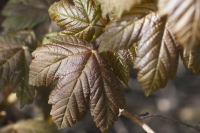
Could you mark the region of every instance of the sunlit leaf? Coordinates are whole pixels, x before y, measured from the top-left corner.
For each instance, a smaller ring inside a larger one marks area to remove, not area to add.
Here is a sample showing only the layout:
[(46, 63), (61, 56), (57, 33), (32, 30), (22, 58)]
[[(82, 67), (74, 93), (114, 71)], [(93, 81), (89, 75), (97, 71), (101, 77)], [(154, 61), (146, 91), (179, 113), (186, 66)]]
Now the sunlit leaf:
[(198, 0), (159, 0), (159, 13), (162, 15), (168, 15), (168, 19), (170, 22), (172, 26), (172, 29), (177, 36), (180, 43), (185, 46), (188, 45), (190, 45), (190, 47), (197, 45), (200, 45), (200, 1)]
[(185, 47), (183, 53), (182, 57), (183, 57), (182, 59), (184, 63), (184, 65), (185, 65), (187, 69), (191, 69), (196, 75), (199, 75), (200, 73), (200, 46), (196, 46), (191, 49), (191, 47)]
[(142, 18), (142, 21), (144, 16), (157, 9), (155, 3), (142, 3), (141, 5), (135, 6), (133, 7), (131, 11), (124, 14), (123, 15), (121, 19), (112, 21), (106, 26), (105, 31), (101, 37), (100, 40), (99, 52), (110, 51), (116, 51), (122, 49), (126, 49), (130, 48), (133, 44), (137, 42), (141, 35), (141, 23), (138, 23), (139, 20), (140, 22)]
[(89, 101), (91, 104), (91, 112), (94, 117), (96, 124), (103, 132), (109, 130), (114, 123), (114, 121), (118, 119), (119, 108), (123, 108), (125, 100), (122, 91), (122, 87), (119, 81), (114, 74), (104, 58), (89, 46), (85, 45), (85, 41), (80, 40), (75, 37), (69, 36), (69, 41), (61, 38), (61, 40), (54, 43), (44, 45), (33, 52), (34, 59), (30, 66), (30, 71), (29, 76), (30, 78), (29, 83), (36, 86), (47, 85), (57, 80), (57, 84), (55, 88), (52, 92), (50, 96), (49, 102), (52, 106), (51, 114), (56, 125), (61, 129), (67, 127), (73, 126), (76, 122), (82, 119), (86, 113), (89, 107)]
[(0, 89), (4, 89), (7, 84), (11, 83), (14, 92), (16, 92), (17, 96), (19, 99), (22, 107), (27, 103), (28, 103), (32, 102), (34, 95), (35, 91), (33, 87), (28, 84), (28, 80), (29, 66), (32, 59), (30, 52), (29, 47), (25, 45), (25, 41), (23, 41), (20, 39), (14, 37), (4, 36), (0, 36), (0, 84)]
[(141, 0), (94, 0), (100, 3), (101, 4), (102, 14), (105, 18), (106, 14), (110, 13), (114, 12), (113, 13), (117, 14), (117, 15), (119, 18), (124, 11), (129, 11), (133, 5), (141, 2)]
[(0, 128), (0, 132), (3, 133), (59, 133), (59, 131), (55, 129), (54, 125), (50, 124), (49, 125), (46, 121), (34, 120), (21, 120), (14, 124), (11, 124), (2, 128)]
[(175, 76), (177, 69), (178, 63), (178, 59), (179, 51), (178, 53), (177, 43), (174, 36), (171, 31), (169, 24), (167, 23), (165, 18), (161, 19), (159, 15), (156, 13), (152, 12), (136, 24), (141, 26), (137, 28), (143, 29), (140, 32), (141, 37), (139, 41), (138, 42), (138, 49), (136, 58), (135, 63), (135, 68), (138, 69), (138, 80), (141, 84), (144, 91), (147, 96), (154, 91), (165, 86), (168, 80), (173, 78)]
[(92, 38), (95, 32), (94, 24), (95, 25), (96, 24), (100, 17), (100, 8), (99, 6), (95, 6), (94, 2), (91, 0), (84, 0), (86, 1), (78, 0), (73, 0), (73, 4), (66, 0), (62, 0), (53, 4), (49, 9), (49, 13), (52, 20), (56, 21), (59, 26), (66, 28), (62, 33), (64, 34), (77, 36), (77, 37), (90, 41)]
[(73, 45), (78, 45), (87, 46), (91, 46), (91, 44), (86, 41), (79, 39), (71, 35), (62, 35), (58, 34), (57, 36), (53, 36), (47, 37), (48, 40), (53, 43), (67, 43)]
[(10, 28), (18, 30), (27, 28), (30, 29), (39, 24), (43, 22), (47, 19), (49, 18), (48, 15), (48, 9), (51, 4), (57, 0), (18, 0), (14, 1), (10, 0), (3, 10), (2, 13), (6, 18), (3, 22), (2, 25), (3, 27)]

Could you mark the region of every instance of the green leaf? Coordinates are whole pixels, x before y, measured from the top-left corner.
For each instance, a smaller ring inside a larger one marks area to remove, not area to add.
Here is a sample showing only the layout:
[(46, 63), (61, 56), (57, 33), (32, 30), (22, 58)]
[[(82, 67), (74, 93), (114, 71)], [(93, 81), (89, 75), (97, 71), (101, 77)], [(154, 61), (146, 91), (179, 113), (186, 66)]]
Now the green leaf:
[(95, 32), (95, 28), (94, 27), (96, 23), (97, 23), (99, 19), (101, 14), (99, 6), (95, 6), (94, 2), (91, 0), (73, 0), (74, 5), (65, 0), (63, 0), (53, 4), (49, 9), (49, 13), (52, 20), (56, 21), (58, 25), (65, 28), (65, 30), (61, 32), (62, 34), (73, 35), (82, 39), (90, 41), (92, 39)]
[(178, 63), (178, 59), (179, 51), (178, 53), (177, 43), (174, 36), (171, 31), (169, 24), (167, 23), (165, 18), (161, 19), (159, 15), (157, 13), (153, 12), (148, 15), (144, 17), (141, 21), (138, 21), (137, 25), (141, 25), (137, 28), (141, 29), (140, 34), (141, 38), (138, 42), (138, 47), (137, 56), (135, 62), (135, 68), (138, 69), (138, 80), (141, 84), (144, 91), (146, 95), (147, 96), (154, 91), (165, 86), (168, 80), (173, 78), (175, 76), (177, 69)]
[(140, 37), (141, 29), (141, 25), (137, 22), (143, 20), (143, 16), (144, 17), (153, 11), (157, 9), (155, 3), (143, 3), (140, 5), (134, 6), (131, 11), (124, 14), (123, 15), (121, 19), (112, 21), (105, 27), (105, 31), (102, 35), (100, 39), (100, 41), (99, 52), (112, 51), (117, 51), (121, 49), (126, 49), (130, 48), (133, 44), (137, 42)]
[(134, 4), (139, 3), (142, 1), (140, 0), (94, 0), (100, 3), (101, 4), (102, 14), (104, 18), (106, 15), (106, 14), (114, 12), (119, 18), (124, 11), (129, 11)]
[(111, 67), (112, 67), (113, 71), (118, 78), (122, 81), (128, 86), (128, 82), (130, 75), (130, 65), (129, 58), (130, 60), (129, 56), (130, 58), (129, 51), (127, 50), (121, 50), (117, 52), (106, 52), (105, 55), (106, 59)]
[(174, 33), (175, 33), (177, 37), (179, 42), (184, 46), (190, 45), (191, 47), (196, 45), (200, 45), (200, 1), (198, 0), (159, 0), (159, 13), (162, 15), (168, 15), (168, 19), (172, 26), (172, 29)]
[(17, 122), (17, 123), (6, 126), (2, 128), (0, 128), (0, 132), (3, 133), (59, 133), (59, 131), (55, 129), (54, 125), (50, 124), (49, 124), (45, 121), (35, 120), (31, 119), (29, 120), (22, 120)]
[(54, 0), (32, 0), (19, 0), (15, 1), (9, 1), (7, 5), (4, 8), (2, 12), (3, 16), (7, 17), (6, 18), (3, 22), (2, 25), (3, 27), (15, 29), (16, 30), (23, 29), (27, 28), (30, 29), (39, 24), (43, 22), (49, 18), (48, 15), (48, 8), (50, 5)]
[(52, 92), (50, 96), (49, 102), (52, 106), (51, 114), (56, 125), (61, 129), (67, 127), (73, 126), (76, 122), (82, 119), (85, 115), (89, 107), (89, 101), (91, 104), (91, 111), (97, 126), (100, 127), (101, 131), (104, 132), (110, 129), (114, 122), (118, 118), (119, 108), (123, 108), (125, 104), (125, 100), (122, 91), (122, 86), (117, 78), (114, 74), (104, 58), (91, 47), (87, 46), (84, 41), (75, 37), (70, 36), (69, 43), (67, 42), (68, 40), (61, 39), (55, 43), (47, 44), (40, 47), (33, 52), (34, 59), (30, 65), (29, 82), (30, 84), (38, 86), (44, 85), (48, 85), (53, 82), (57, 80), (57, 84), (55, 88)]
[(196, 46), (192, 48), (191, 48), (188, 46), (184, 48), (182, 55), (182, 59), (184, 64), (187, 69), (191, 69), (193, 72), (194, 73), (197, 75), (199, 75), (200, 73), (200, 46)]
[(0, 77), (0, 89), (4, 89), (10, 82), (12, 84), (13, 90), (17, 95), (20, 101), (22, 107), (27, 103), (31, 103), (33, 99), (35, 92), (34, 88), (28, 84), (28, 76), (29, 66), (32, 59), (30, 52), (29, 47), (25, 45), (25, 41), (23, 41), (14, 37), (6, 36), (0, 36)]

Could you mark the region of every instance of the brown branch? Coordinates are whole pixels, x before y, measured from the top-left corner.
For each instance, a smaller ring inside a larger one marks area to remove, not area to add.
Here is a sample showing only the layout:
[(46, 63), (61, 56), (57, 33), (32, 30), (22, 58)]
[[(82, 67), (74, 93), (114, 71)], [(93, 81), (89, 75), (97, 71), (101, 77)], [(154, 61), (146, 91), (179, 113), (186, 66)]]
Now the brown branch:
[(144, 116), (139, 117), (142, 119), (149, 118), (156, 118), (169, 120), (174, 121), (174, 122), (187, 127), (190, 128), (197, 130), (199, 133), (200, 131), (200, 121), (196, 126), (188, 124), (179, 120), (175, 119), (171, 117), (169, 117), (162, 115), (155, 114), (149, 115), (148, 114)]
[(120, 109), (120, 115), (122, 115), (130, 119), (140, 126), (148, 133), (155, 133), (150, 127), (141, 120), (138, 116), (127, 111), (123, 109)]

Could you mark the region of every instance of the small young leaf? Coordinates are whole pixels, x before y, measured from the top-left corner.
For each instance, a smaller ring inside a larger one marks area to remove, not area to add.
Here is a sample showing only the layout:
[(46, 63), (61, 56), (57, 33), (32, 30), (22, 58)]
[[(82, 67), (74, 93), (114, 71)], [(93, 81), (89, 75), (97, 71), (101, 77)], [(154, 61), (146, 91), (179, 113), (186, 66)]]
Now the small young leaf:
[(194, 73), (197, 75), (199, 75), (200, 73), (200, 46), (195, 46), (191, 49), (192, 48), (188, 46), (186, 47), (185, 47), (183, 52), (182, 55), (182, 59), (184, 64), (187, 69), (191, 69), (193, 72)]
[(43, 22), (47, 19), (48, 19), (48, 9), (49, 5), (55, 0), (51, 0), (51, 1), (49, 4), (49, 0), (34, 0), (34, 3), (33, 0), (19, 1), (19, 0), (17, 1), (9, 1), (7, 5), (4, 8), (2, 12), (2, 13), (6, 18), (2, 24), (3, 27), (11, 28), (16, 30), (23, 29), (27, 28), (30, 29), (39, 24)]
[(100, 39), (100, 41), (99, 52), (112, 51), (117, 51), (121, 49), (127, 49), (131, 47), (134, 43), (136, 43), (140, 36), (141, 30), (142, 30), (141, 27), (140, 23), (137, 22), (142, 20), (139, 19), (143, 19), (144, 16), (157, 9), (155, 3), (143, 3), (140, 5), (134, 6), (131, 11), (124, 14), (123, 14), (122, 18), (116, 21), (115, 20), (110, 22), (106, 27), (105, 29), (105, 33), (103, 33)]
[(142, 29), (140, 34), (141, 38), (138, 42), (138, 47), (137, 56), (135, 62), (135, 68), (138, 69), (138, 80), (142, 85), (142, 87), (146, 95), (147, 96), (158, 89), (164, 87), (169, 79), (171, 79), (175, 76), (177, 69), (178, 63), (178, 59), (179, 51), (178, 53), (177, 43), (173, 34), (172, 33), (168, 23), (167, 23), (165, 18), (161, 19), (158, 13), (153, 12), (148, 15), (138, 22), (139, 23), (137, 24), (142, 26), (137, 28)]
[[(59, 41), (58, 36), (56, 42), (56, 43), (47, 44), (40, 47), (35, 51), (33, 53), (34, 59), (30, 65), (29, 82), (30, 84), (38, 86), (44, 85), (48, 85), (53, 82), (57, 80), (57, 84), (55, 88), (52, 92), (50, 96), (49, 102), (52, 106), (51, 114), (55, 123), (60, 129), (74, 125), (77, 121), (82, 119), (86, 113), (88, 109), (89, 105), (89, 101), (91, 101), (91, 111), (95, 121), (98, 127), (103, 131), (107, 131), (113, 125), (114, 121), (118, 118), (119, 108), (123, 108), (125, 100), (122, 92), (121, 85), (119, 81), (113, 73), (106, 61), (103, 57), (90, 47), (87, 44), (86, 46), (84, 41), (75, 37), (69, 36), (69, 43), (67, 39), (63, 38)], [(99, 114), (104, 116), (98, 116)]]
[(59, 133), (59, 131), (55, 129), (54, 125), (50, 124), (49, 125), (46, 121), (34, 120), (21, 120), (14, 124), (11, 124), (2, 128), (0, 128), (0, 132), (3, 133)]
[(200, 0), (159, 0), (159, 13), (162, 15), (168, 15), (168, 19), (172, 26), (173, 33), (174, 32), (177, 36), (178, 40), (183, 46), (190, 45), (192, 48), (194, 44), (195, 45), (200, 45)]
[(91, 41), (90, 40), (92, 39), (95, 32), (95, 30), (94, 26), (98, 21), (101, 15), (100, 8), (99, 6), (95, 6), (94, 2), (91, 0), (84, 0), (86, 1), (78, 0), (73, 0), (74, 5), (70, 3), (66, 0), (62, 0), (53, 4), (49, 9), (49, 13), (52, 20), (56, 21), (59, 26), (66, 28), (64, 31), (62, 31), (63, 34), (72, 35), (76, 36), (85, 40)]
[(28, 76), (29, 66), (32, 59), (29, 49), (29, 47), (25, 45), (25, 42), (16, 38), (7, 36), (0, 36), (0, 58), (1, 56), (0, 63), (0, 76), (1, 74), (0, 83), (0, 89), (4, 89), (6, 85), (7, 85), (10, 81), (13, 88), (13, 91), (17, 93), (17, 97), (20, 99), (21, 107), (22, 107), (27, 103), (28, 103), (32, 102), (35, 92), (34, 88), (28, 84)]
[(110, 66), (112, 67), (113, 71), (118, 78), (122, 81), (128, 86), (128, 82), (130, 75), (130, 65), (129, 58), (130, 56), (128, 50), (121, 50), (117, 52), (107, 52), (106, 51), (105, 56)]

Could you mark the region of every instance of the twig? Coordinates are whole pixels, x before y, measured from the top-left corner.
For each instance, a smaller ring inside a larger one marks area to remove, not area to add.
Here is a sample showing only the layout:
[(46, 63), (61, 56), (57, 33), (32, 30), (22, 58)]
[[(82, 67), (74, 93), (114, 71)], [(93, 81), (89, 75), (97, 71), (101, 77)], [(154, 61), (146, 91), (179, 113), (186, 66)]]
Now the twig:
[(188, 124), (179, 120), (175, 119), (171, 117), (164, 116), (164, 115), (153, 114), (151, 115), (147, 115), (139, 117), (142, 119), (149, 118), (159, 118), (169, 120), (174, 121), (174, 122), (187, 127), (190, 128), (192, 128), (198, 131), (199, 133), (200, 131), (200, 121), (196, 126)]
[(141, 120), (138, 116), (127, 111), (123, 109), (120, 109), (120, 114), (118, 115), (122, 115), (130, 119), (135, 122), (135, 123), (139, 125), (148, 133), (155, 133), (150, 127)]

